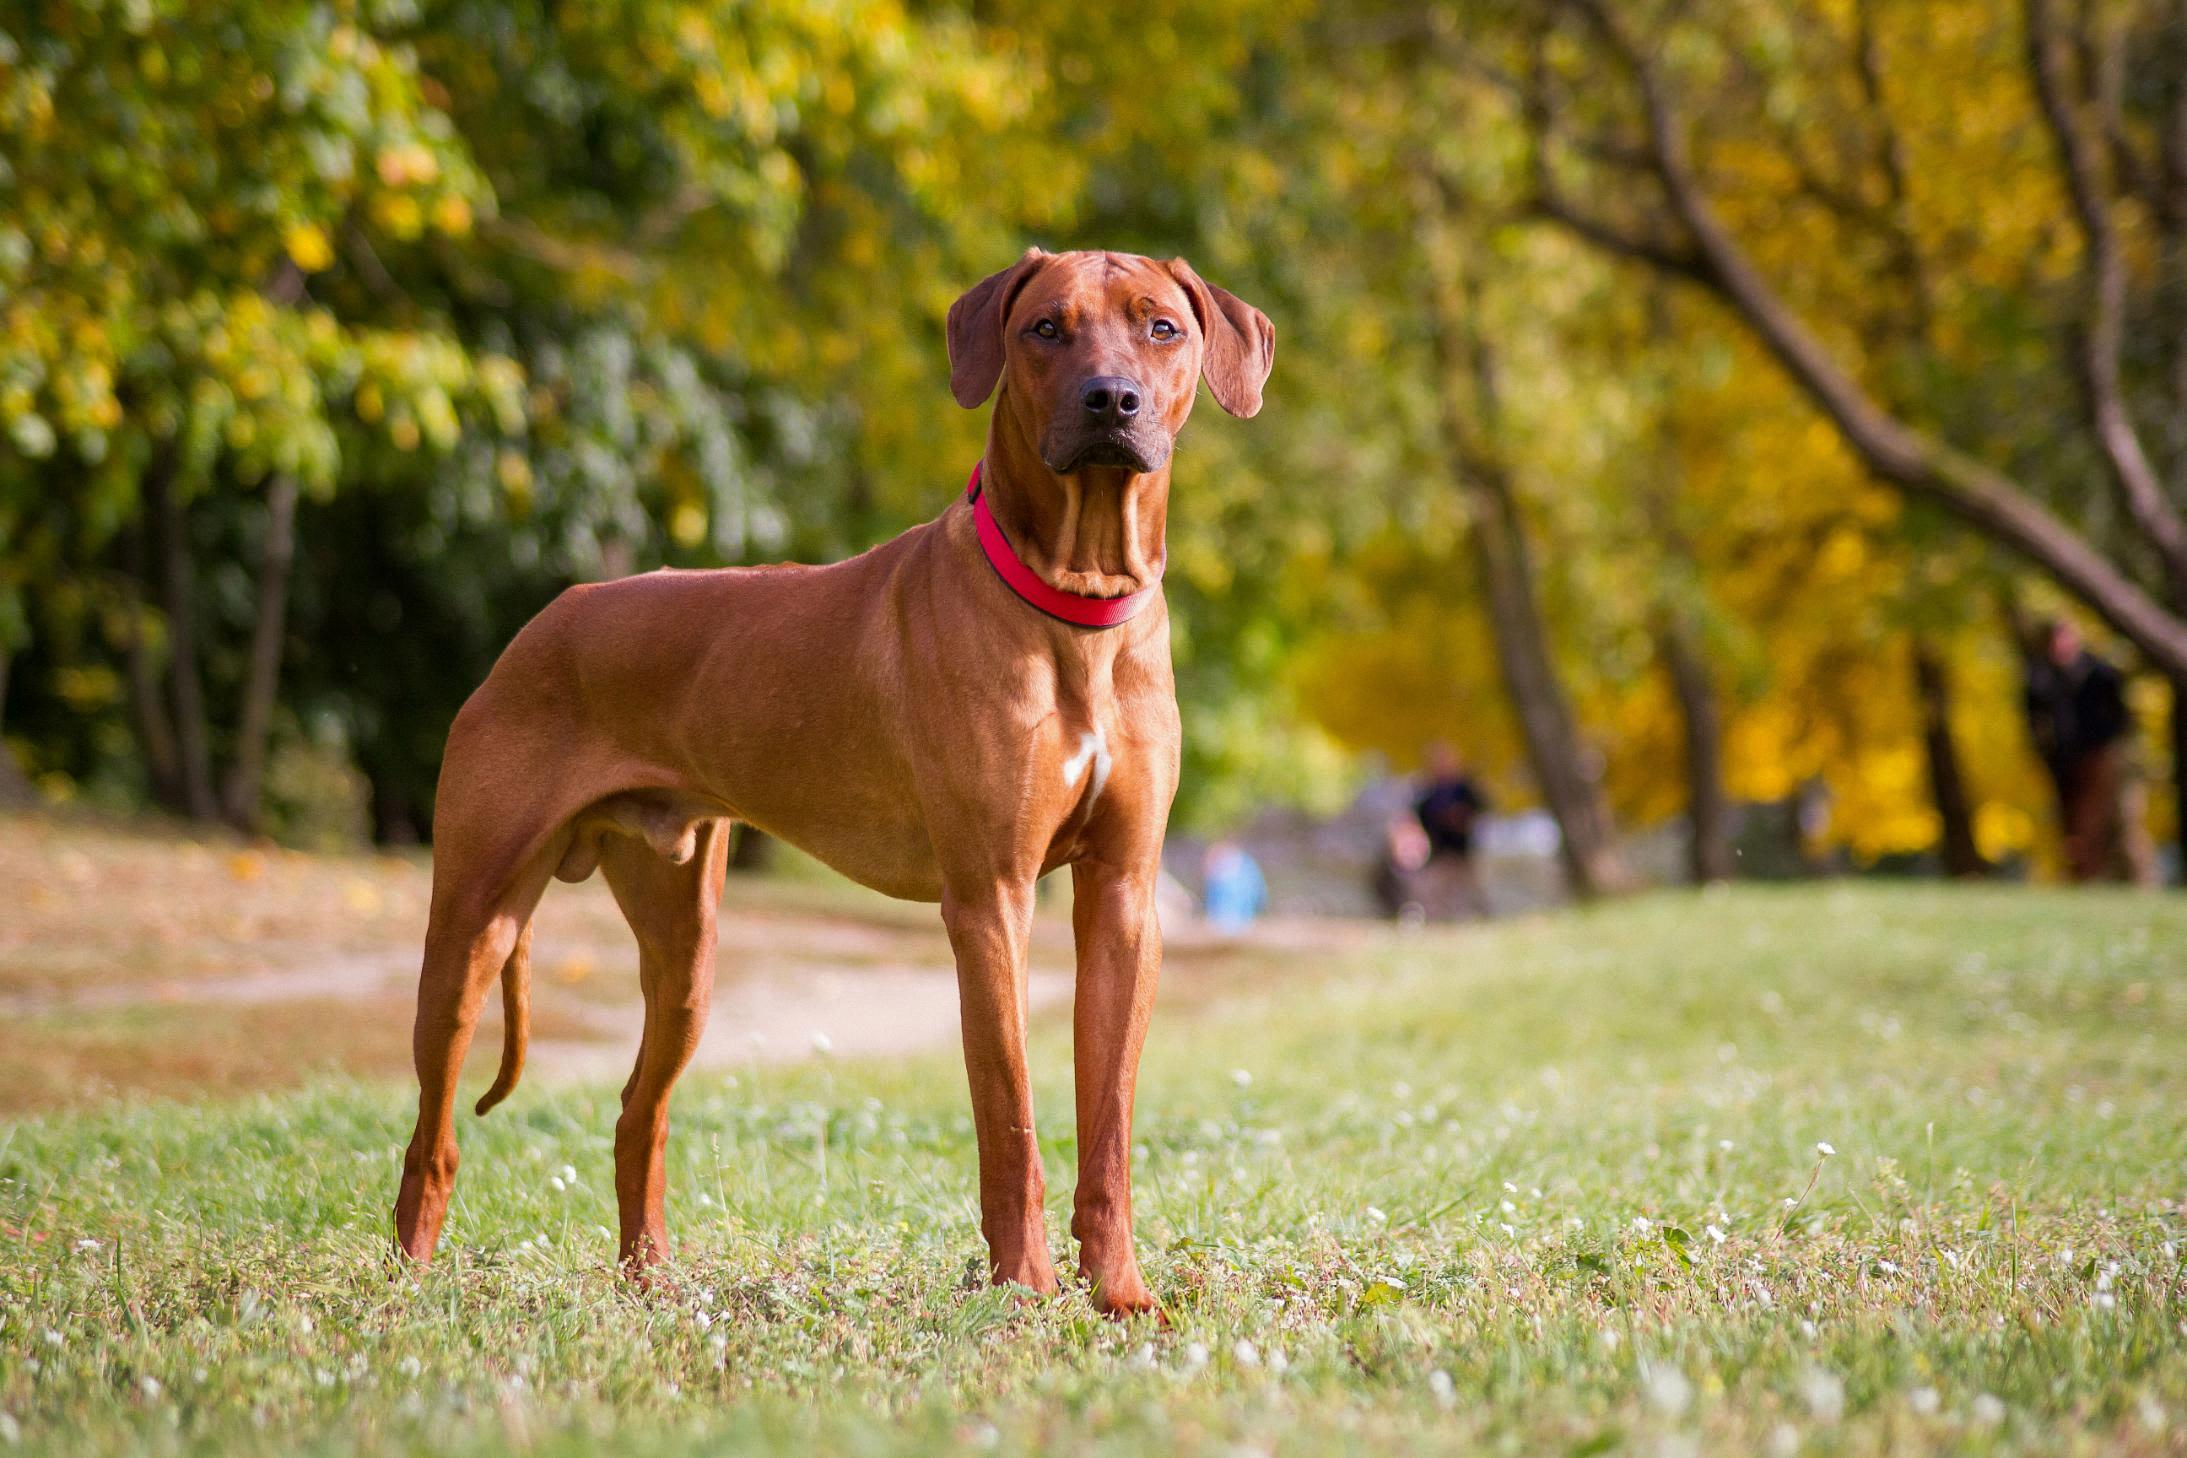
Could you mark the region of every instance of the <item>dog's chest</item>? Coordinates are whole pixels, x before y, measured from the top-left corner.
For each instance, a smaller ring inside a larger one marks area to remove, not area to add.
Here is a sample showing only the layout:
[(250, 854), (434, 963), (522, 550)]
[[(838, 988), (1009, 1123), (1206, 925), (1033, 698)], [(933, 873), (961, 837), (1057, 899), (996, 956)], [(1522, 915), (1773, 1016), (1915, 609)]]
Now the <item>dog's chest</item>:
[(1105, 728), (1097, 725), (1078, 733), (1075, 746), (1060, 766), (1060, 777), (1067, 792), (1079, 792), (1089, 807), (1100, 798), (1115, 767), (1115, 755)]

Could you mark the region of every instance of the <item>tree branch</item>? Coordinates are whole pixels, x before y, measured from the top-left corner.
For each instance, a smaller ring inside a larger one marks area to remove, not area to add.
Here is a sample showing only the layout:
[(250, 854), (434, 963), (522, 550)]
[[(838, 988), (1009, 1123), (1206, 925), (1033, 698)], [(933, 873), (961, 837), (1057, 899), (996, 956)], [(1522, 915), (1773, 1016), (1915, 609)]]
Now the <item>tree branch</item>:
[[(1665, 273), (1703, 284), (1708, 281), (1698, 254), (1661, 240), (1621, 230), (1614, 224), (1581, 211), (1557, 187), (1551, 153), (1559, 138), (1549, 101), (1546, 71), (1537, 46), (1519, 102), (1534, 139), (1530, 161), (1532, 195), (1521, 205), (1524, 213), (1553, 222), (1604, 251), (1648, 265)], [(1648, 155), (1630, 156), (1625, 165), (1639, 169), (1652, 164)], [(1436, 180), (1450, 202), (1448, 181), (1437, 174)]]
[(1641, 236), (1621, 232), (1613, 225), (1581, 213), (1560, 195), (1539, 185), (1527, 204), (1527, 212), (1544, 220), (1555, 222), (1569, 232), (1610, 254), (1647, 264), (1661, 272), (1701, 284), (1712, 283), (1698, 253)]
[(2055, 147), (2084, 240), (2084, 278), (2090, 319), (2080, 342), (2080, 371), (2090, 419), (2126, 510), (2160, 555), (2176, 596), (2187, 597), (2187, 525), (2166, 496), (2130, 415), (2121, 380), (2120, 356), (2124, 338), (2127, 284), (2124, 260), (2106, 192), (2101, 156), (2095, 140), (2085, 131), (2067, 89), (2047, 0), (2024, 0), (2027, 56), (2033, 87)]
[(1658, 179), (1673, 212), (1685, 226), (1705, 269), (1709, 288), (1721, 296), (1878, 477), (1939, 505), (2033, 560), (2169, 672), (2187, 671), (2187, 622), (2172, 614), (2063, 520), (2001, 473), (1906, 425), (1872, 399), (1778, 294), (1718, 216), (1699, 184), (1669, 92), (1653, 62), (1597, 0), (1557, 0), (1598, 34), (1632, 75), (1638, 87)]
[(1913, 221), (1911, 178), (1904, 138), (1891, 115), (1885, 92), (1882, 47), (1875, 27), (1872, 0), (1857, 0), (1855, 11), (1855, 61), (1864, 100), (1878, 132), (1874, 152), (1886, 186), (1887, 232), (1894, 253), (1894, 261), (1913, 313), (1911, 334), (1926, 343), (1934, 320), (1933, 298)]

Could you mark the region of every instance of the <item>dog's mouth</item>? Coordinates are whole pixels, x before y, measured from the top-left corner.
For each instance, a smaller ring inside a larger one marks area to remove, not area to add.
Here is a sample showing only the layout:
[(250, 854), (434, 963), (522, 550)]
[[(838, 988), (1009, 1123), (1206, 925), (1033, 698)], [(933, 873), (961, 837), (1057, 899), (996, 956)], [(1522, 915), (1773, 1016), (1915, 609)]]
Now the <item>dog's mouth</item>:
[(1143, 440), (1135, 435), (1121, 432), (1104, 432), (1082, 438), (1061, 449), (1044, 452), (1050, 468), (1060, 474), (1066, 475), (1088, 468), (1119, 468), (1142, 474), (1155, 470), (1167, 459), (1167, 442)]

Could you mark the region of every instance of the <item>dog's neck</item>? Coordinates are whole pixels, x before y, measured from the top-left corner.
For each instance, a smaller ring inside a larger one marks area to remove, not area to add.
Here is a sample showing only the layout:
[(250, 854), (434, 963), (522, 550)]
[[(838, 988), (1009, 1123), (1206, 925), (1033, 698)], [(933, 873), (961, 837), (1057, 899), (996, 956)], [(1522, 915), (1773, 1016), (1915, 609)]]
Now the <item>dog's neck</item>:
[(1019, 558), (1045, 581), (1063, 591), (1089, 597), (1120, 597), (1150, 586), (1161, 577), (1166, 560), (1166, 514), (1169, 479), (1168, 462), (1153, 472), (1135, 473), (1125, 468), (1091, 467), (1063, 476), (1047, 467), (1029, 433), (1020, 425), (1005, 396), (991, 422), (980, 486), (995, 517)]

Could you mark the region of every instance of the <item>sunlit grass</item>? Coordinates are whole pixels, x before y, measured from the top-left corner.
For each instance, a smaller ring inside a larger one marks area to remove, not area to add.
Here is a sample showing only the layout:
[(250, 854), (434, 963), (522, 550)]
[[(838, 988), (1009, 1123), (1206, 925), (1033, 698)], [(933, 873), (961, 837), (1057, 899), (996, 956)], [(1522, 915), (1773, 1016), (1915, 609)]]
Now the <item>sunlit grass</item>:
[[(612, 1091), (536, 1093), (464, 1129), (466, 1163), (441, 1265), (391, 1282), (382, 1252), (407, 1099), (401, 1086), (339, 1083), (234, 1104), (157, 1103), (23, 1123), (0, 1136), (0, 1436), (59, 1451), (950, 1451), (969, 1445), (1090, 1451), (2177, 1452), (2187, 1408), (2187, 1071), (2186, 903), (2156, 897), (1878, 887), (1670, 895), (1559, 919), (1384, 944), (1335, 966), (1282, 958), (1190, 986), (1156, 1025), (1141, 1102), (1141, 1244), (1173, 1328), (1105, 1324), (1078, 1298), (1027, 1307), (979, 1286), (971, 1138), (954, 1058), (691, 1079), (678, 1098), (670, 1208), (681, 1264), (651, 1295), (610, 1273)], [(1035, 1050), (1058, 1255), (1071, 1189), (1067, 1036), (1052, 1025)]]

